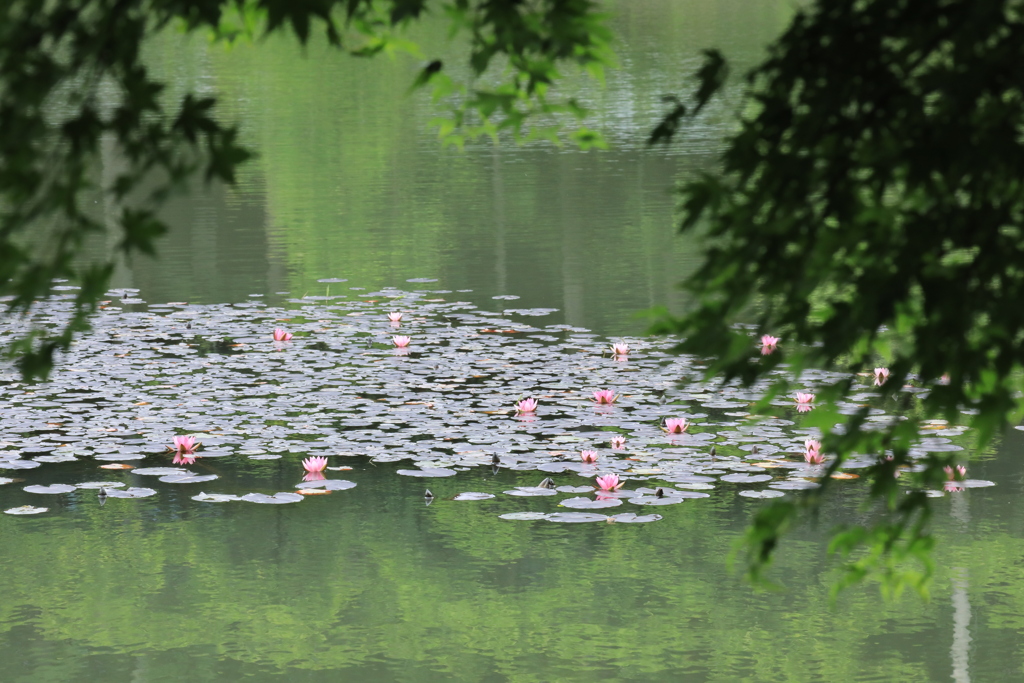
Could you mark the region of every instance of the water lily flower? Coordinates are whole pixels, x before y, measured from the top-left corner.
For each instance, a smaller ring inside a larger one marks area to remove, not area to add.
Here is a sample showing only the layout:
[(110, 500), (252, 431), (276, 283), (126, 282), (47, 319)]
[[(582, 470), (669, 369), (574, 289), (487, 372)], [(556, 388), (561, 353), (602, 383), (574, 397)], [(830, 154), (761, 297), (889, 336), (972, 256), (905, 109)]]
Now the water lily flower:
[(880, 386), (886, 382), (889, 376), (890, 372), (888, 368), (879, 367), (874, 369), (873, 373), (874, 375), (874, 386)]
[(630, 348), (628, 344), (624, 342), (616, 342), (618, 343), (613, 343), (611, 348), (613, 356), (626, 356), (630, 353)]
[(625, 445), (626, 439), (623, 435), (616, 435), (611, 437), (611, 447), (616, 450), (623, 449)]
[(947, 465), (944, 468), (948, 480), (952, 481), (957, 480), (962, 480), (966, 474), (966, 467), (963, 465), (957, 465), (955, 468)]
[(619, 396), (611, 390), (598, 390), (593, 392), (595, 402), (599, 404), (609, 405), (614, 403)]
[(580, 454), (581, 458), (584, 463), (591, 464), (596, 463), (597, 459), (597, 452), (594, 450), (581, 450)]
[(780, 338), (765, 334), (761, 338), (761, 353), (764, 355), (769, 355), (775, 350), (780, 340)]
[(608, 475), (597, 477), (596, 482), (601, 490), (606, 491), (615, 491), (623, 486), (624, 482), (620, 482), (617, 474), (608, 474)]
[(282, 328), (276, 328), (273, 332), (273, 337), (274, 341), (279, 342), (288, 341), (293, 338), (293, 334), (287, 331)]
[(533, 398), (526, 398), (516, 402), (516, 414), (526, 414), (535, 412), (538, 406), (537, 400)]
[(820, 453), (821, 446), (821, 442), (814, 439), (809, 439), (804, 442), (805, 448), (805, 461), (811, 464), (821, 464), (824, 460), (824, 456)]
[(388, 320), (391, 322), (400, 322), (403, 316), (402, 312), (388, 312)]
[(666, 418), (664, 425), (663, 430), (672, 434), (682, 434), (688, 429), (689, 425), (688, 421), (684, 418)]
[(797, 406), (797, 412), (807, 412), (813, 409), (812, 404), (814, 400), (815, 396), (813, 393), (809, 393), (797, 392), (796, 396)]
[(393, 342), (396, 347), (400, 348), (404, 348), (408, 347), (411, 341), (410, 337), (402, 335), (397, 335), (392, 337)]
[(327, 462), (327, 458), (324, 456), (314, 456), (302, 460), (302, 467), (308, 472), (321, 472), (326, 468)]
[(190, 435), (186, 436), (175, 436), (173, 439), (173, 446), (170, 450), (174, 451), (180, 455), (192, 455), (201, 444), (202, 443), (197, 442), (195, 436)]

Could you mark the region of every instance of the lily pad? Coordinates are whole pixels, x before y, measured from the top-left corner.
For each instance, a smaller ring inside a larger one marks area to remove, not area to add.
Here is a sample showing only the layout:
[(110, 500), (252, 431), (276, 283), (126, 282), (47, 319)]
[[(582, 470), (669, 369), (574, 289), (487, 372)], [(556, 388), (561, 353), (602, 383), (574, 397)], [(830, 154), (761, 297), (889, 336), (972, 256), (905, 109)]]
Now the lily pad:
[(69, 493), (75, 491), (77, 487), (73, 485), (61, 484), (53, 484), (48, 486), (34, 485), (24, 487), (24, 490), (31, 493), (44, 494), (56, 494)]
[(259, 493), (250, 493), (242, 496), (241, 500), (254, 503), (265, 504), (282, 504), (299, 502), (305, 498), (301, 495), (296, 493), (286, 492), (280, 492), (271, 496)]
[(511, 513), (506, 513), (498, 516), (499, 518), (509, 520), (532, 521), (546, 519), (548, 515), (547, 513), (535, 512), (515, 512)]
[(772, 480), (773, 476), (765, 474), (751, 474), (738, 473), (726, 475), (721, 477), (720, 480), (724, 482), (735, 483), (758, 483)]
[(551, 522), (566, 523), (608, 522), (609, 517), (605, 515), (594, 513), (586, 513), (570, 512), (568, 513), (551, 513), (546, 516), (546, 520)]
[(134, 487), (121, 490), (121, 489), (107, 490), (107, 496), (113, 498), (143, 498), (152, 496), (157, 493), (154, 489), (142, 487)]
[(737, 493), (741, 496), (750, 498), (765, 499), (785, 496), (784, 492), (775, 490), (768, 489), (759, 491), (751, 490), (742, 490)]
[(169, 475), (161, 477), (159, 481), (166, 483), (176, 483), (181, 484), (198, 483), (215, 480), (219, 478), (218, 475), (212, 474), (202, 475), (183, 474), (185, 475)]
[(635, 513), (621, 513), (608, 517), (608, 521), (613, 521), (617, 523), (647, 523), (661, 520), (663, 517), (657, 514), (639, 515)]
[(452, 500), (463, 501), (467, 500), (472, 501), (483, 500), (495, 498), (494, 494), (478, 492), (464, 492), (456, 495)]
[(40, 507), (35, 507), (30, 505), (26, 505), (5, 510), (5, 514), (16, 515), (31, 515), (43, 513), (48, 511), (48, 508)]
[(398, 474), (406, 476), (431, 478), (432, 477), (447, 477), (456, 475), (457, 471), (445, 468), (423, 468), (425, 469), (413, 470), (402, 469), (397, 471)]
[[(41, 463), (30, 460), (0, 460), (0, 469), (33, 469), (39, 467)], [(10, 513), (13, 514), (36, 514), (34, 513)]]
[(956, 483), (965, 488), (977, 488), (995, 486), (994, 482), (985, 480), (968, 479)]
[(800, 480), (787, 480), (773, 483), (768, 486), (772, 489), (787, 491), (794, 490), (807, 490), (819, 488), (820, 484), (815, 482)]
[(332, 491), (338, 491), (350, 489), (356, 487), (357, 483), (346, 480), (323, 479), (314, 481), (302, 482), (296, 485), (295, 489), (308, 489), (321, 488)]
[(113, 488), (119, 488), (127, 485), (123, 482), (102, 481), (104, 482), (86, 482), (77, 484), (76, 488), (81, 489), (97, 489), (104, 488), (108, 489)]
[(73, 462), (78, 460), (73, 454), (61, 454), (59, 455), (55, 455), (37, 456), (34, 460), (41, 463), (54, 463)]
[(242, 500), (239, 496), (224, 494), (211, 494), (201, 493), (192, 497), (192, 500), (203, 502), (229, 502)]
[(561, 506), (576, 509), (598, 509), (618, 506), (622, 504), (622, 501), (616, 498), (600, 500), (595, 500), (583, 497), (578, 497), (563, 500), (558, 504)]
[(693, 482), (695, 483), (679, 483), (675, 484), (676, 488), (682, 489), (702, 491), (703, 490), (712, 490), (715, 488), (712, 484)]
[(155, 467), (151, 468), (138, 468), (132, 471), (132, 474), (144, 476), (156, 476), (161, 477), (171, 475), (192, 475), (193, 473), (181, 468), (169, 467)]
[(518, 487), (514, 489), (504, 491), (505, 494), (517, 496), (552, 496), (557, 494), (557, 490), (539, 487)]

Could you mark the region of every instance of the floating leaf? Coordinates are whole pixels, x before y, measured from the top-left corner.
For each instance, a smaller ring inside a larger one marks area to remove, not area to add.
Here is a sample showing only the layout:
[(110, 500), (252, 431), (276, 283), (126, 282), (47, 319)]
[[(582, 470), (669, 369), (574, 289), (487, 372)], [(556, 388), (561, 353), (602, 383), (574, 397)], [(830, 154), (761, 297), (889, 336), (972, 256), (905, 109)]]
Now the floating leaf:
[(192, 500), (203, 502), (229, 502), (242, 500), (239, 496), (224, 494), (211, 494), (201, 493), (192, 497)]
[(785, 495), (782, 491), (770, 490), (753, 491), (755, 490), (742, 490), (738, 492), (740, 496), (751, 498), (763, 499), (781, 497)]
[(282, 504), (298, 502), (303, 500), (303, 496), (296, 493), (284, 492), (280, 492), (271, 496), (259, 493), (250, 493), (242, 496), (241, 500), (254, 503), (265, 504)]
[(515, 512), (513, 513), (506, 513), (498, 516), (499, 518), (509, 520), (515, 520), (530, 521), (546, 519), (548, 515), (547, 513), (535, 512)]
[(356, 487), (357, 483), (346, 480), (324, 479), (298, 483), (295, 488), (300, 490), (321, 488), (330, 491), (338, 491), (350, 489)]
[(613, 521), (617, 523), (647, 523), (661, 520), (663, 517), (657, 514), (639, 515), (632, 513), (622, 513), (607, 517), (608, 521)]
[(517, 496), (551, 496), (557, 494), (557, 490), (552, 488), (534, 487), (518, 487), (514, 489), (504, 491), (505, 494)]
[(622, 504), (622, 501), (616, 498), (594, 500), (583, 497), (578, 497), (563, 500), (558, 504), (563, 507), (578, 509), (598, 509), (618, 506)]
[(210, 481), (218, 479), (218, 475), (212, 474), (204, 475), (182, 474), (175, 474), (161, 477), (159, 481), (166, 483), (188, 484), (193, 483), (198, 483)]
[(452, 500), (461, 501), (474, 501), (490, 499), (495, 497), (493, 494), (477, 492), (464, 492), (456, 495)]
[(724, 482), (735, 483), (756, 483), (770, 481), (773, 477), (769, 475), (762, 474), (758, 475), (738, 473), (739, 474), (731, 474), (720, 477), (720, 480)]
[[(41, 463), (29, 460), (0, 460), (0, 469), (33, 469), (39, 467)], [(10, 513), (13, 514), (36, 514), (34, 513)]]
[(789, 490), (808, 490), (818, 488), (819, 484), (811, 481), (799, 480), (787, 480), (770, 484), (769, 487), (773, 489), (788, 491)]
[(563, 523), (607, 522), (610, 518), (605, 515), (593, 513), (571, 513), (553, 513), (549, 514), (544, 518), (548, 521)]
[(406, 476), (431, 478), (429, 477), (445, 477), (454, 476), (458, 473), (454, 470), (444, 468), (424, 468), (426, 469), (414, 470), (408, 470), (404, 469), (396, 471), (398, 474)]
[(152, 468), (137, 468), (131, 474), (143, 476), (156, 476), (160, 477), (172, 475), (192, 475), (193, 473), (181, 468), (167, 467), (156, 467)]
[(107, 496), (113, 498), (143, 498), (153, 496), (157, 492), (153, 489), (141, 487), (134, 488), (107, 490)]
[(48, 511), (48, 508), (40, 507), (35, 507), (30, 505), (26, 505), (5, 510), (5, 514), (16, 515), (31, 515), (43, 513)]
[(76, 486), (64, 484), (53, 484), (48, 486), (36, 485), (28, 486), (24, 487), (24, 490), (31, 493), (44, 494), (54, 494), (69, 493), (76, 490)]

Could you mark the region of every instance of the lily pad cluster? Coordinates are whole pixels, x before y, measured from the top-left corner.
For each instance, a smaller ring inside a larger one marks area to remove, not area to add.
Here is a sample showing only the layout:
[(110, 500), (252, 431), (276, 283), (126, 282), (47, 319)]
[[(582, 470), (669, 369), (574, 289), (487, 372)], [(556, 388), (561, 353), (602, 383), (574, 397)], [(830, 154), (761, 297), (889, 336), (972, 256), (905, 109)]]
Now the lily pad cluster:
[[(42, 480), (65, 463), (95, 462), (124, 481), (100, 482), (105, 496), (133, 498), (158, 495), (166, 487), (203, 485), (191, 499), (201, 502), (294, 503), (313, 495), (351, 489), (358, 481), (324, 479), (301, 481), (303, 457), (327, 457), (329, 470), (370, 461), (379, 467), (394, 462), (397, 476), (447, 478), (475, 468), (532, 472), (555, 479), (554, 486), (464, 492), (455, 501), (578, 494), (560, 501), (561, 507), (580, 509), (672, 505), (728, 490), (748, 498), (768, 498), (815, 487), (826, 466), (803, 462), (804, 441), (821, 435), (801, 425), (795, 406), (787, 417), (761, 418), (746, 412), (768, 386), (743, 387), (703, 382), (699, 358), (672, 354), (673, 339), (610, 340), (573, 325), (537, 323), (553, 309), (483, 310), (448, 291), (353, 290), (349, 294), (292, 300), (287, 307), (270, 307), (258, 298), (239, 304), (195, 305), (180, 303), (149, 305), (116, 291), (94, 321), (94, 332), (79, 339), (48, 383), (24, 384), (11, 366), (0, 373), (5, 408), (0, 436), (0, 484), (23, 480), (29, 493), (73, 495), (79, 489), (98, 488), (95, 482), (53, 484)], [(240, 469), (270, 460), (295, 471), (295, 491), (278, 491), (279, 485), (237, 496), (216, 488)], [(962, 450), (954, 441), (964, 430), (935, 424), (914, 454)], [(42, 302), (32, 323), (59, 328), (71, 313), (70, 293)], [(172, 466), (170, 446), (184, 434), (203, 444), (189, 457), (192, 469)], [(810, 370), (798, 379), (808, 391), (841, 379), (834, 373)], [(605, 513), (543, 513), (548, 521), (607, 521)], [(848, 459), (839, 478), (856, 479), (856, 470), (876, 464), (876, 455)], [(626, 490), (594, 491), (597, 475), (616, 474)], [(683, 433), (665, 433), (666, 419), (686, 421)], [(18, 322), (5, 318), (0, 334), (14, 336)], [(652, 521), (658, 515), (624, 515), (614, 521)], [(516, 411), (524, 398), (536, 400), (536, 409)], [(874, 418), (880, 424), (897, 418), (878, 409)], [(850, 401), (871, 401), (867, 386)], [(410, 342), (397, 348), (392, 339), (399, 333)], [(961, 488), (992, 483), (966, 480)], [(596, 402), (597, 390), (614, 399)], [(145, 476), (153, 489), (136, 485)], [(853, 412), (859, 402), (840, 407)]]

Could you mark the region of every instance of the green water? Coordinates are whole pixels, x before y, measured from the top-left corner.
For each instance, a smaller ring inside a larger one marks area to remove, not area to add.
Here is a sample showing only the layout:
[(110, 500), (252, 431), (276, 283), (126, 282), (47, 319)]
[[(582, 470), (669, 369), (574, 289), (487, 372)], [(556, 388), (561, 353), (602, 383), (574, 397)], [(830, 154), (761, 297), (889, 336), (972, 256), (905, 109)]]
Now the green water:
[[(818, 524), (797, 529), (781, 549), (772, 576), (786, 587), (779, 593), (756, 593), (726, 568), (727, 554), (758, 502), (719, 491), (709, 499), (660, 509), (665, 519), (647, 526), (500, 521), (498, 501), (459, 502), (443, 499), (460, 491), (536, 484), (537, 474), (470, 472), (432, 486), (439, 499), (426, 507), (420, 482), (396, 476), (392, 468), (355, 460), (356, 489), (309, 506), (199, 505), (186, 495), (96, 503), (86, 496), (69, 499), (55, 516), (0, 518), (0, 681), (467, 681), (1024, 681), (1024, 517), (1015, 503), (1024, 475), (1018, 459), (1024, 435), (1014, 431), (971, 465), (971, 476), (998, 483), (936, 501), (937, 569), (930, 603), (910, 596), (887, 606), (872, 585), (847, 590), (830, 608), (827, 589), (836, 576), (823, 544), (832, 525), (862, 515), (856, 482), (827, 506)], [(661, 93), (679, 91), (700, 47), (718, 45), (741, 63), (751, 63), (791, 12), (786, 3), (663, 1), (612, 3), (623, 68), (610, 76), (606, 90), (586, 92), (614, 149), (595, 153), (481, 143), (461, 152), (439, 149), (427, 122), (436, 112), (425, 99), (405, 95), (415, 64), (401, 59), (364, 62), (346, 59), (314, 44), (303, 53), (285, 40), (224, 51), (197, 39), (164, 38), (153, 46), (153, 65), (182, 85), (216, 93), (261, 157), (246, 167), (237, 190), (219, 188), (173, 204), (166, 214), (175, 226), (159, 261), (124, 264), (114, 284), (139, 288), (146, 301), (218, 302), (325, 292), (324, 277), (350, 280), (330, 287), (403, 286), (407, 278), (437, 278), (437, 288), (474, 290), (461, 296), (489, 305), (495, 295), (520, 295), (517, 307), (558, 307), (560, 320), (611, 335), (643, 329), (631, 314), (654, 305), (685, 306), (674, 285), (694, 265), (698, 246), (674, 237), (672, 185), (687, 172), (709, 166), (728, 120), (719, 112), (667, 150), (647, 150), (642, 141), (658, 114)], [(68, 480), (95, 479), (95, 463), (61, 465)]]

